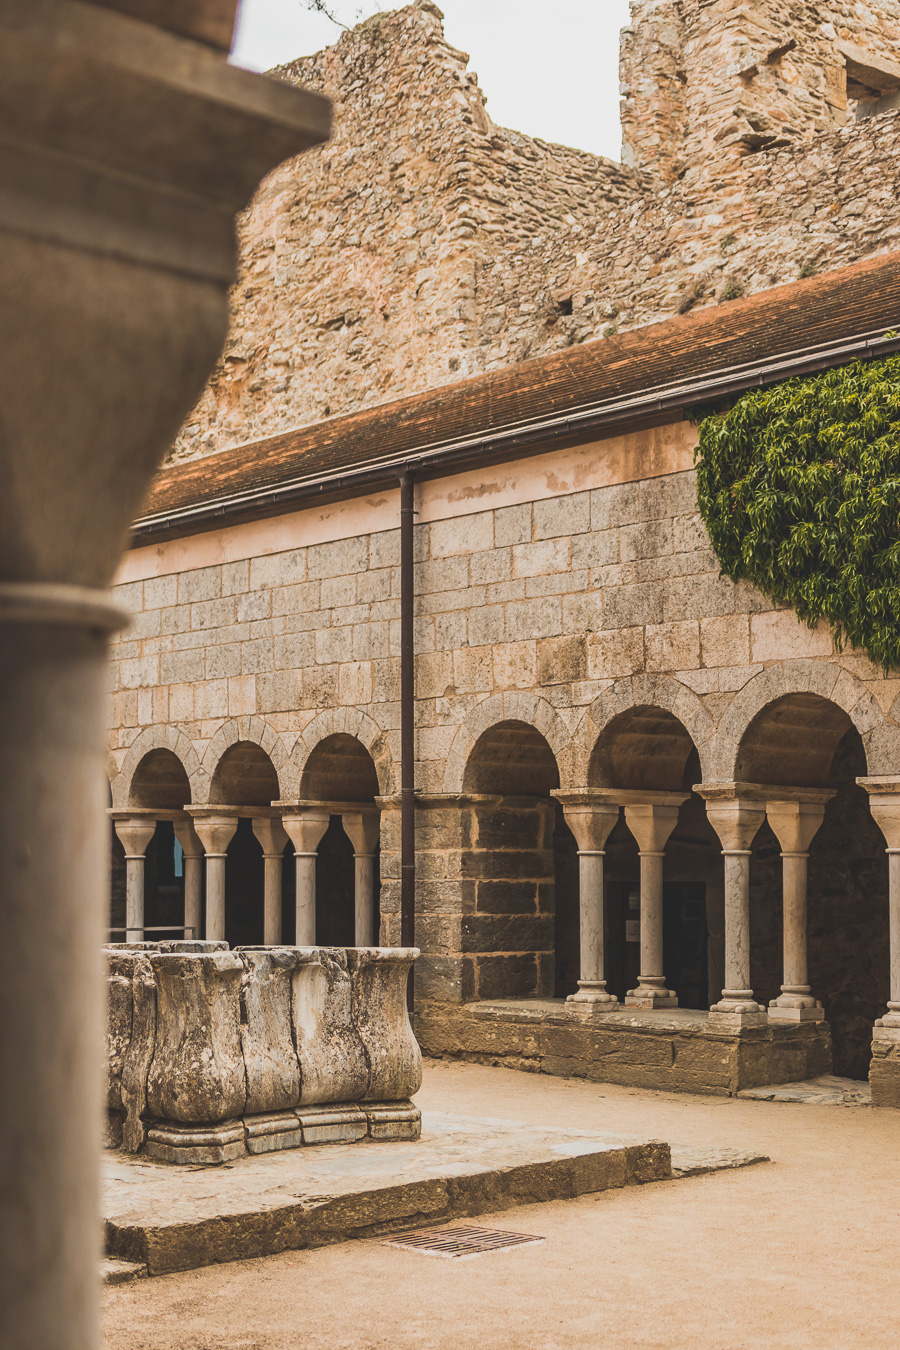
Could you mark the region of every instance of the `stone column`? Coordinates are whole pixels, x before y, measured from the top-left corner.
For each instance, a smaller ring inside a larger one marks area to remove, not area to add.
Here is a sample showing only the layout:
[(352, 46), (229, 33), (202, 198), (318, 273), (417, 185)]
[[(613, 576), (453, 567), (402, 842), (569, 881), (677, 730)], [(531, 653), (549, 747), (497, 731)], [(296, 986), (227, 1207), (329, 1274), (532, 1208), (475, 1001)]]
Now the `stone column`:
[(343, 827), (354, 848), (355, 858), (355, 943), (357, 947), (370, 947), (378, 944), (374, 931), (374, 921), (376, 909), (375, 883), (375, 851), (379, 841), (380, 819), (378, 809), (355, 809), (341, 812)]
[(184, 877), (184, 921), (186, 938), (200, 939), (202, 930), (202, 862), (204, 853), (203, 845), (189, 817), (173, 821), (174, 833), (183, 851)]
[(316, 867), (317, 849), (330, 823), (330, 814), (318, 806), (301, 807), (280, 803), (284, 810), (282, 824), (295, 848), (296, 884), (296, 925), (295, 946), (314, 946), (316, 939)]
[(753, 995), (750, 978), (750, 864), (752, 842), (765, 818), (765, 802), (737, 794), (734, 788), (709, 788), (699, 785), (694, 789), (705, 798), (708, 818), (721, 843), (724, 862), (725, 909), (725, 984), (720, 1001), (710, 1008), (710, 1025), (719, 1030), (734, 1030), (766, 1023), (766, 1014)]
[(637, 988), (628, 992), (624, 1006), (649, 1009), (662, 1008), (672, 1009), (679, 1006), (676, 993), (667, 989), (663, 972), (663, 888), (665, 844), (677, 824), (680, 806), (687, 798), (683, 795), (666, 794), (666, 800), (644, 801), (626, 800), (625, 821), (638, 843), (640, 855), (641, 897), (641, 971)]
[(192, 810), (194, 828), (204, 848), (206, 856), (206, 915), (205, 934), (207, 941), (225, 941), (225, 892), (227, 847), (236, 832), (239, 816), (220, 814), (214, 810), (202, 815)]
[(290, 839), (276, 815), (253, 818), (253, 832), (263, 848), (264, 864), (264, 944), (268, 946), (280, 945), (282, 939), (282, 888), (283, 852)]
[(117, 834), (125, 849), (126, 871), (126, 942), (140, 942), (144, 940), (144, 908), (145, 852), (156, 831), (156, 820), (141, 816), (123, 816), (113, 815), (114, 823)]
[(769, 1018), (796, 1021), (824, 1021), (823, 1007), (813, 996), (807, 980), (807, 870), (809, 845), (822, 824), (826, 802), (833, 793), (822, 793), (818, 801), (785, 799), (766, 801), (766, 813), (769, 823), (781, 846), (783, 863), (783, 982), (780, 996), (769, 1004)]
[(568, 794), (556, 792), (555, 796), (562, 802), (566, 822), (575, 837), (578, 846), (579, 868), (580, 972), (577, 993), (566, 999), (572, 1012), (602, 1012), (615, 1010), (620, 1006), (618, 999), (606, 989), (604, 935), (605, 921), (604, 870), (605, 844), (619, 817), (620, 806), (612, 802), (594, 802), (586, 794)]
[[(56, 0), (4, 0), (0, 8), (0, 85), (6, 99), (0, 185), (0, 407), (0, 709), (0, 940), (5, 962), (0, 988), (0, 1191), (0, 1344), (19, 1350), (90, 1350), (99, 1344), (97, 1261), (100, 1249), (98, 1153), (103, 1095), (104, 997), (100, 949), (106, 925), (109, 838), (104, 809), (104, 694), (108, 637), (127, 620), (107, 591), (154, 472), (203, 389), (227, 333), (229, 289), (235, 278), (235, 216), (276, 163), (328, 138), (328, 104), (313, 93), (229, 67), (226, 53), (191, 37), (183, 17), (201, 8), (195, 0), (141, 6), (109, 0), (103, 6)], [(179, 23), (189, 36), (175, 36), (116, 8)], [(209, 0), (206, 16), (233, 17), (235, 0)]]
[(876, 1040), (881, 1029), (885, 1029), (881, 1039), (900, 1041), (900, 777), (857, 778), (858, 783), (868, 791), (871, 814), (886, 840), (889, 865), (889, 990), (888, 1013), (876, 1022)]

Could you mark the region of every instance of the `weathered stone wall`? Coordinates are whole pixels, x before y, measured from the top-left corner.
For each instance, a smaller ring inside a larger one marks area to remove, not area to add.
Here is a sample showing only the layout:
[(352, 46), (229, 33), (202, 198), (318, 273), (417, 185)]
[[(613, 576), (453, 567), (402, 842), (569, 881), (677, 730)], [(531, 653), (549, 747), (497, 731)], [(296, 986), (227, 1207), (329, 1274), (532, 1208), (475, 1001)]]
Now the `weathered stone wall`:
[(493, 126), (467, 57), (446, 45), (437, 7), (420, 0), (404, 9), (371, 19), (323, 53), (282, 68), (279, 75), (323, 89), (335, 101), (336, 133), (331, 144), (284, 165), (267, 180), (241, 223), (241, 272), (232, 300), (232, 329), (224, 357), (176, 446), (175, 457), (193, 457), (476, 374), (773, 285), (898, 246), (900, 207), (893, 187), (900, 148), (900, 120), (894, 111), (857, 123), (846, 95), (847, 44), (900, 73), (900, 3), (777, 6), (641, 0), (623, 40), (624, 126), (628, 167)]

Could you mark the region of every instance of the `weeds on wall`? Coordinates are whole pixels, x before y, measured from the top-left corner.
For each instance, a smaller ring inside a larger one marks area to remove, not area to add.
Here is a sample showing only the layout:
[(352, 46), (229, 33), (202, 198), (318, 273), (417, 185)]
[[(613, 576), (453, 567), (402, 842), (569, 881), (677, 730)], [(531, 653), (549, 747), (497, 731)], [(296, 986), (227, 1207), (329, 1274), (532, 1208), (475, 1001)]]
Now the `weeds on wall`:
[(698, 415), (698, 505), (724, 575), (749, 580), (778, 603), (790, 604), (810, 627), (825, 619), (830, 624), (838, 651), (850, 644), (864, 651), (886, 670), (900, 667), (900, 356), (866, 361), (743, 395), (730, 410)]

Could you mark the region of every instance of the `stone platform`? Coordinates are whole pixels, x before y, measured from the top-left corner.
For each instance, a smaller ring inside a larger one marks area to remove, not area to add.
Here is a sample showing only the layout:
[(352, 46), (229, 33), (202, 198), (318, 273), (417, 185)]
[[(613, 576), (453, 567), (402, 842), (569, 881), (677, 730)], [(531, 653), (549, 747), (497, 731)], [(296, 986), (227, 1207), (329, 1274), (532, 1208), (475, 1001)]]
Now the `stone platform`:
[(150, 1275), (322, 1245), (534, 1203), (673, 1177), (669, 1143), (532, 1127), (501, 1121), (426, 1112), (420, 1141), (319, 1146), (240, 1159), (224, 1166), (173, 1169), (145, 1158), (120, 1154), (106, 1158), (103, 1207), (109, 1256), (145, 1268)]
[(707, 1012), (687, 1009), (645, 1011), (625, 1008), (613, 1013), (575, 1015), (563, 999), (527, 999), (460, 1004), (426, 1003), (419, 1006), (415, 1019), (416, 1036), (425, 1054), (636, 1087), (732, 1096), (745, 1089), (815, 1078), (832, 1071), (830, 1031), (826, 1023), (777, 1022), (735, 1033), (710, 1030)]

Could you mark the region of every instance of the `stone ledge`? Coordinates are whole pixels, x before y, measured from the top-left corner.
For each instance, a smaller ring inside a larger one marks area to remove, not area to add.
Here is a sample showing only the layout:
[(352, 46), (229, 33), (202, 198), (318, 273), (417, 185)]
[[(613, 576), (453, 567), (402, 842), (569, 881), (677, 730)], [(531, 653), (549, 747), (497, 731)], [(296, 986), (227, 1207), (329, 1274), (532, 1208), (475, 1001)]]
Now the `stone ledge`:
[(125, 1155), (105, 1161), (104, 1212), (109, 1256), (144, 1266), (151, 1275), (383, 1234), (412, 1225), (505, 1210), (519, 1205), (559, 1199), (672, 1178), (669, 1143), (536, 1128), (515, 1123), (426, 1113), (421, 1142), (318, 1147), (241, 1159), (229, 1167), (172, 1171), (168, 1166)]
[(568, 1016), (563, 1000), (534, 999), (465, 1004), (421, 1004), (415, 1016), (416, 1033), (424, 1053), (436, 1057), (456, 1058), (520, 1069), (637, 1087), (732, 1097), (742, 1089), (812, 1078), (832, 1072), (830, 1030), (825, 1023), (777, 1023), (729, 1034), (709, 1029), (706, 1012), (686, 1009), (649, 1011), (622, 1010), (588, 1019)]

